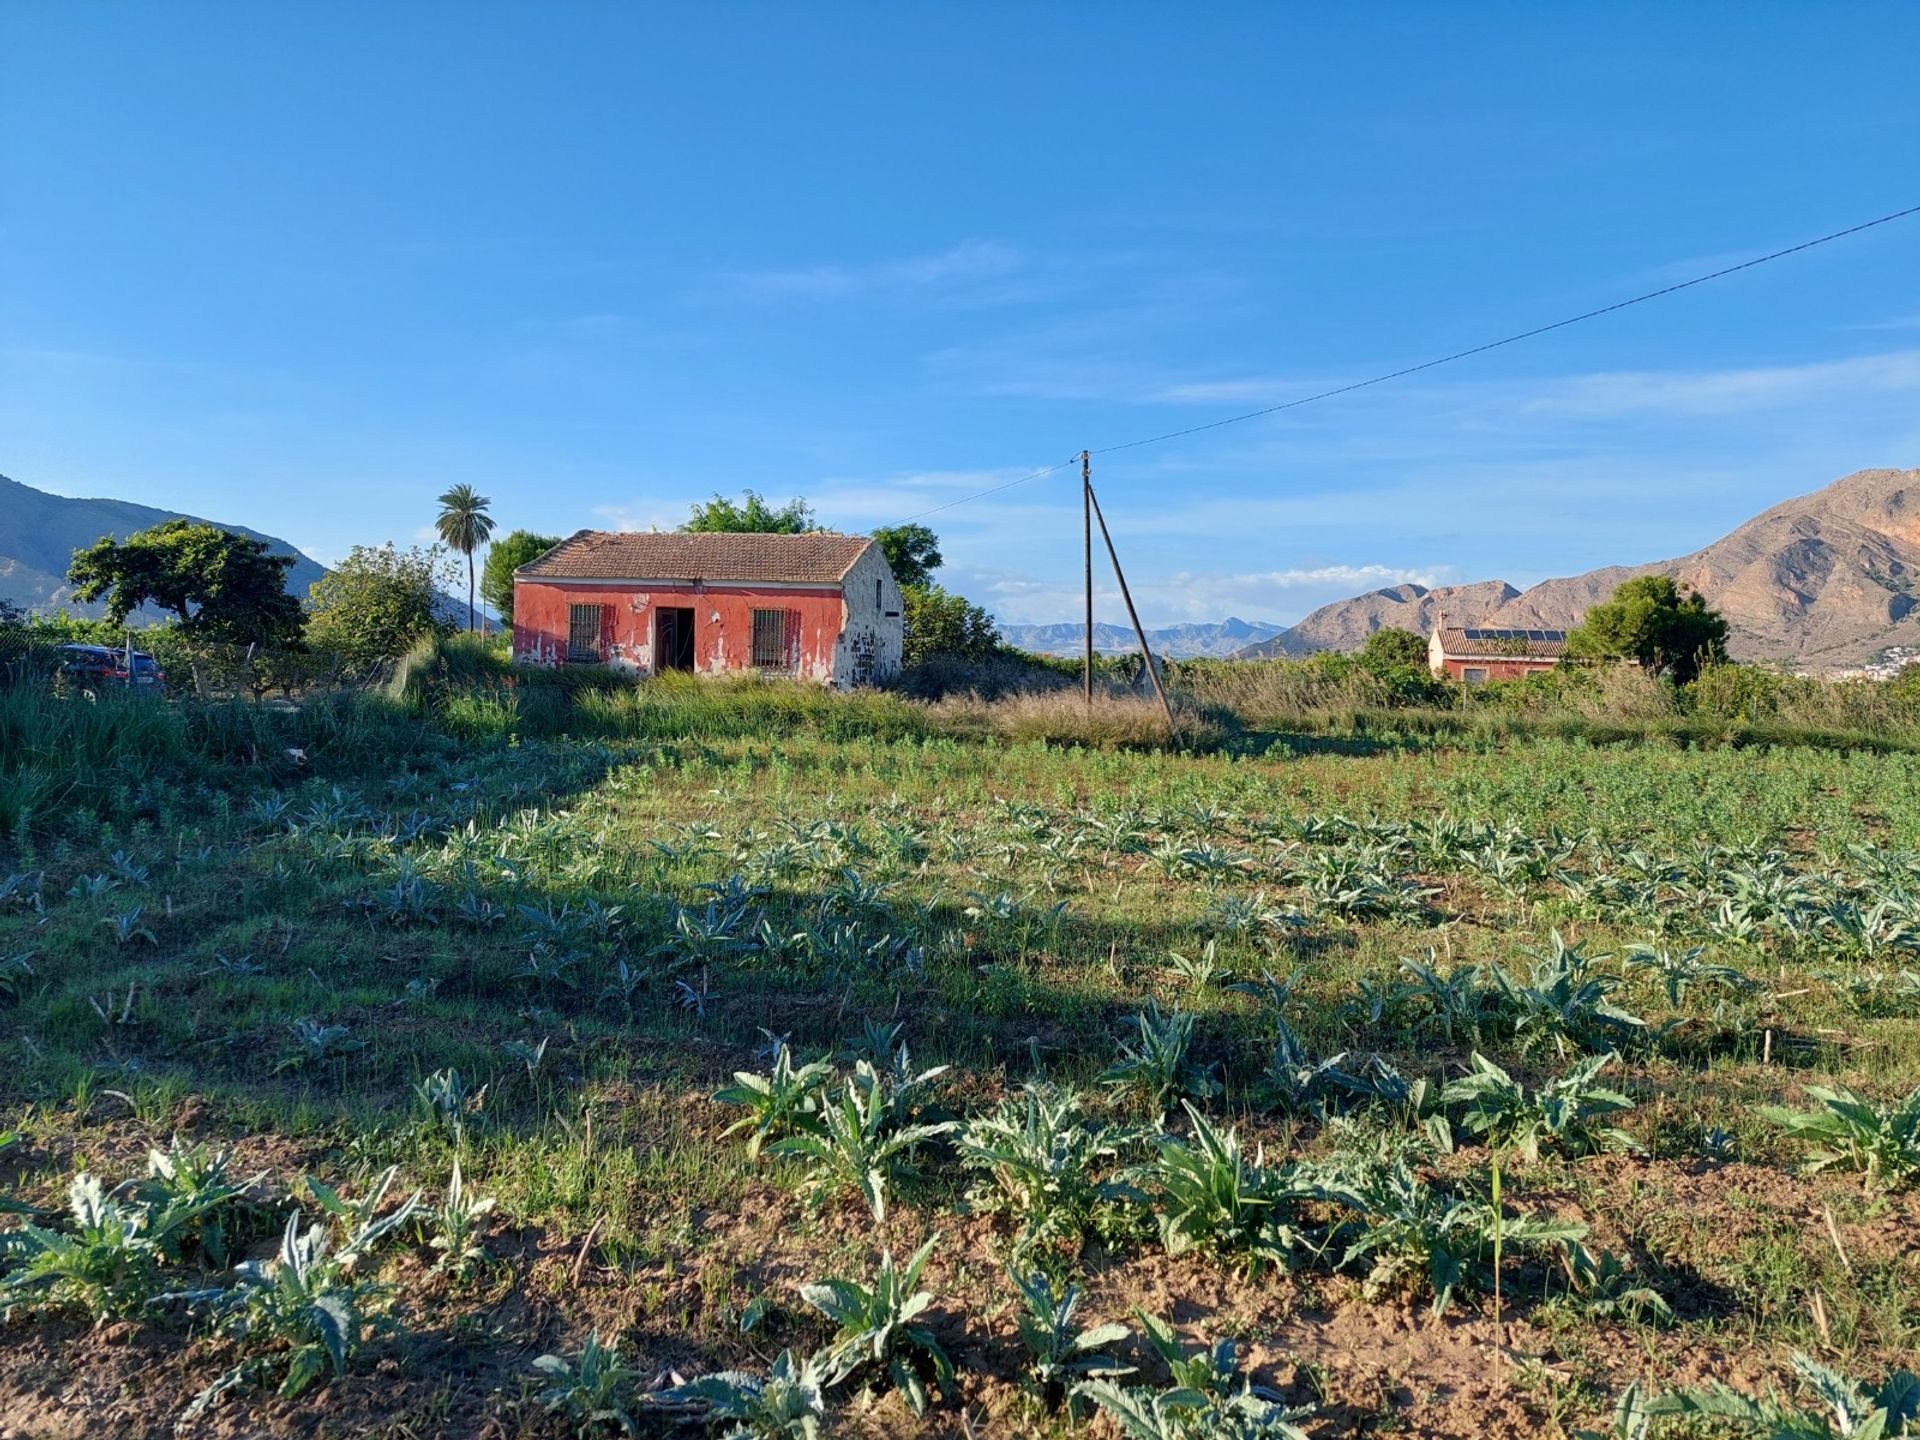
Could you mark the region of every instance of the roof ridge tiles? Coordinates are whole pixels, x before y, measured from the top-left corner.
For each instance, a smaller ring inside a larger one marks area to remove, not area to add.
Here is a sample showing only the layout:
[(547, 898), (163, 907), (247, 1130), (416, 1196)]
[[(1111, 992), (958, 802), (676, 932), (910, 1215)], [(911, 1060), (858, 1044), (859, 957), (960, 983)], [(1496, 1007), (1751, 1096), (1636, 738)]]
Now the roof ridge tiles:
[(786, 535), (745, 532), (625, 532), (582, 530), (514, 572), (517, 577), (533, 580), (695, 580), (722, 582), (838, 584), (874, 541), (869, 537), (820, 531)]

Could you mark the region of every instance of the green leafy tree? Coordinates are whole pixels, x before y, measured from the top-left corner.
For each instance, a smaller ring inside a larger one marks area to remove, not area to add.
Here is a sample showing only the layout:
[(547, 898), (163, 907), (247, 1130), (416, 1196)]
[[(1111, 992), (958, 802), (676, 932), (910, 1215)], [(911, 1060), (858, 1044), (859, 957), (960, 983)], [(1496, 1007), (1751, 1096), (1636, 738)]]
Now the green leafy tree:
[(441, 540), (451, 549), (466, 556), (469, 577), (468, 630), (475, 629), (475, 553), (490, 537), (495, 524), (487, 510), (491, 499), (479, 495), (471, 486), (463, 483), (452, 487), (438, 498), (441, 509), (435, 521), (435, 529)]
[(744, 532), (786, 534), (806, 533), (820, 529), (811, 509), (803, 499), (797, 497), (783, 506), (773, 507), (757, 492), (747, 489), (742, 504), (716, 493), (710, 502), (695, 505), (688, 521), (680, 527), (683, 532)]
[(1670, 672), (1679, 683), (1691, 682), (1703, 665), (1724, 661), (1728, 623), (1696, 590), (1680, 588), (1671, 577), (1645, 574), (1619, 585), (1610, 599), (1589, 610), (1583, 623), (1568, 635), (1569, 653), (1581, 658), (1628, 658), (1652, 672)]
[(986, 610), (935, 584), (922, 587), (903, 587), (904, 663), (912, 664), (935, 655), (972, 659), (984, 659), (1000, 651), (1001, 641), (995, 621)]
[(1435, 703), (1443, 698), (1446, 685), (1430, 672), (1427, 639), (1413, 632), (1393, 627), (1384, 627), (1369, 635), (1361, 650), (1350, 655), (1336, 655), (1330, 652), (1314, 657), (1314, 661), (1329, 668), (1329, 674), (1341, 673), (1333, 669), (1340, 661), (1380, 681), (1386, 692), (1384, 703), (1414, 705)]
[(911, 664), (936, 656), (981, 660), (997, 653), (1004, 647), (995, 622), (987, 611), (935, 583), (931, 574), (944, 563), (937, 536), (928, 526), (911, 524), (875, 529), (872, 537), (884, 554), (902, 592), (904, 625), (904, 663)]
[(1904, 665), (1888, 683), (1890, 695), (1896, 699), (1920, 706), (1920, 661)]
[(560, 537), (542, 535), (526, 530), (515, 530), (490, 546), (480, 579), (480, 595), (508, 626), (512, 623), (514, 596), (514, 572), (519, 566), (529, 563), (560, 543)]
[(906, 524), (902, 526), (877, 528), (871, 535), (885, 556), (897, 583), (903, 588), (922, 588), (932, 585), (932, 572), (943, 564), (938, 538), (930, 528), (919, 524)]
[(293, 556), (272, 554), (267, 543), (199, 522), (174, 518), (118, 541), (109, 536), (75, 552), (67, 576), (76, 585), (75, 598), (89, 602), (106, 597), (110, 621), (118, 627), (141, 605), (152, 604), (178, 617), (182, 631), (198, 639), (275, 647), (298, 644), (304, 622), (300, 602), (286, 590), (286, 575), (294, 563)]
[(311, 587), (308, 638), (315, 647), (331, 651), (358, 665), (400, 656), (424, 636), (449, 633), (454, 628), (437, 610), (441, 587), (456, 575), (441, 547), (398, 549), (390, 542), (380, 547), (356, 546), (342, 563)]
[(1383, 627), (1370, 634), (1359, 652), (1360, 662), (1368, 669), (1383, 672), (1416, 667), (1424, 671), (1428, 667), (1429, 643), (1426, 638), (1407, 630), (1394, 627)]

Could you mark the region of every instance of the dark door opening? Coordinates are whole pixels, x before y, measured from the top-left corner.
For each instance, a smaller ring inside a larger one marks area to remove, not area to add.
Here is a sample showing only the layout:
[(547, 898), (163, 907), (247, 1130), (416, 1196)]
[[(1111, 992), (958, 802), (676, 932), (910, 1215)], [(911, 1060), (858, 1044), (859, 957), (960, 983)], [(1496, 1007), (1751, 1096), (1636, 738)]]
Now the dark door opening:
[(692, 671), (695, 665), (694, 608), (662, 607), (656, 610), (654, 651), (656, 671), (673, 670)]

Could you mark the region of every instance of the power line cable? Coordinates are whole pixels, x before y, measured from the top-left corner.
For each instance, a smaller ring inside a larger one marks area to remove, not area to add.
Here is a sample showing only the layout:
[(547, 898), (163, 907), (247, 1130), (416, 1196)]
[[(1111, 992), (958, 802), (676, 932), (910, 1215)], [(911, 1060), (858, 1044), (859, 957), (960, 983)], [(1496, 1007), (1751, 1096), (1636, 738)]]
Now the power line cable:
[[(1093, 449), (1091, 455), (1109, 454), (1164, 442), (1248, 421), (1371, 387), (1474, 356), (1642, 304), (1896, 221), (1920, 213), (1919, 204), (1621, 301), (1413, 365), (1253, 411), (1136, 440)], [(917, 519), (1023, 485), (1070, 466), (1079, 456), (928, 510), (908, 519)]]
[(1080, 456), (1076, 453), (1067, 460), (1007, 482), (928, 509), (907, 517), (902, 523), (907, 523), (1014, 488), (1066, 468), (1078, 462)]
[(1144, 446), (1238, 423), (1370, 387), (1519, 342), (1644, 303), (1909, 216), (1920, 214), (1920, 205), (1900, 211), (1590, 311), (1411, 366), (1251, 412), (1093, 451), (1102, 454)]

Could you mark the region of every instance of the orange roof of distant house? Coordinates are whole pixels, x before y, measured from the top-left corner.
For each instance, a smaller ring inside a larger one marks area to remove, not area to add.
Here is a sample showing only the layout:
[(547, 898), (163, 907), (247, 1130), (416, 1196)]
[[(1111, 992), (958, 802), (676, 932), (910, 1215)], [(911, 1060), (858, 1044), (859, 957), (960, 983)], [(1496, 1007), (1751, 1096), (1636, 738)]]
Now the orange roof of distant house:
[(1495, 660), (1522, 658), (1559, 660), (1567, 655), (1567, 632), (1563, 630), (1484, 627), (1442, 627), (1438, 633), (1443, 654), (1452, 659)]
[(869, 537), (822, 532), (798, 534), (581, 531), (515, 571), (516, 578), (564, 580), (654, 580), (838, 584), (872, 542)]

